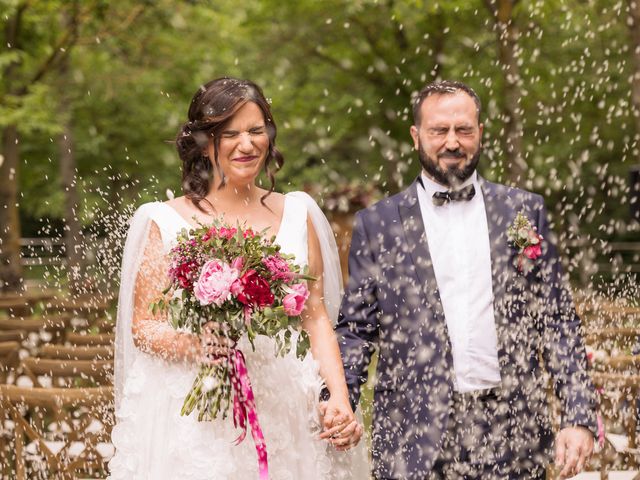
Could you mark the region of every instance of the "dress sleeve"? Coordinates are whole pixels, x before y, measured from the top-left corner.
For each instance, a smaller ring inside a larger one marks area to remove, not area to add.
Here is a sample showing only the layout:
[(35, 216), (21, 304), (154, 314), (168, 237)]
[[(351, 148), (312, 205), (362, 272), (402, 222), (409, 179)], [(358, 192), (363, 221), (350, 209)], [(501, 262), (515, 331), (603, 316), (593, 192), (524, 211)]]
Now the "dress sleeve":
[(194, 362), (199, 360), (201, 355), (200, 343), (196, 336), (189, 333), (176, 331), (168, 322), (166, 314), (159, 312), (153, 314), (150, 308), (151, 303), (160, 299), (167, 284), (168, 259), (164, 252), (160, 231), (156, 223), (151, 220), (148, 236), (144, 250), (143, 257), (136, 277), (134, 289), (133, 315), (131, 327), (133, 342), (138, 349), (144, 352), (160, 356), (168, 360)]

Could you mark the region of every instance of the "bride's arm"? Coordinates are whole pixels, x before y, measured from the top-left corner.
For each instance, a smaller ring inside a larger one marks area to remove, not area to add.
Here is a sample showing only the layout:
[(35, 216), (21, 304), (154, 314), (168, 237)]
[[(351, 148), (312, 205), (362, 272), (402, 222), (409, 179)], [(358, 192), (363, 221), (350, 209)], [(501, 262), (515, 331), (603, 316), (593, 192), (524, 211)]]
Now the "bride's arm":
[(155, 222), (151, 221), (150, 225), (149, 234), (135, 284), (133, 317), (132, 322), (132, 333), (134, 344), (142, 351), (160, 356), (168, 360), (193, 362), (200, 361), (202, 356), (202, 349), (200, 341), (196, 335), (177, 331), (168, 324), (166, 314), (158, 312), (154, 315), (148, 305), (159, 299), (168, 282), (168, 261), (163, 251), (162, 241), (159, 229)]
[(313, 357), (320, 363), (320, 374), (324, 380), (332, 398), (342, 399), (348, 404), (349, 400), (344, 371), (339, 348), (332, 324), (327, 314), (323, 299), (323, 263), (319, 243), (312, 222), (308, 220), (308, 241), (309, 273), (318, 280), (309, 283), (310, 294), (305, 309), (302, 314), (302, 326), (309, 335)]
[(309, 335), (312, 354), (319, 363), (320, 367), (320, 374), (324, 379), (330, 394), (329, 401), (321, 405), (321, 411), (323, 418), (324, 431), (320, 437), (329, 440), (337, 450), (347, 450), (358, 443), (363, 433), (362, 427), (357, 421), (351, 408), (340, 351), (330, 318), (327, 313), (324, 302), (323, 263), (320, 245), (312, 221), (308, 220), (309, 266), (310, 274), (318, 279), (309, 286), (310, 295), (302, 316), (302, 325)]

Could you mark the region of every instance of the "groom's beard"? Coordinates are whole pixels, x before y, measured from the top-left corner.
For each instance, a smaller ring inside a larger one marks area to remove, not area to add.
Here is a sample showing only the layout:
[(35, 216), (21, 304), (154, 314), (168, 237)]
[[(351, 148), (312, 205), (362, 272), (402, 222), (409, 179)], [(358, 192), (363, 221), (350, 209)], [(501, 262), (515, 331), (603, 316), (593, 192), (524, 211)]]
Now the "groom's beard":
[[(426, 173), (437, 182), (444, 186), (451, 188), (455, 188), (469, 178), (477, 168), (482, 151), (481, 145), (479, 144), (476, 152), (471, 158), (468, 163), (461, 168), (455, 167), (444, 169), (439, 166), (437, 161), (427, 155), (419, 140), (418, 143), (418, 150), (420, 162)], [(467, 156), (459, 150), (448, 151), (438, 155), (438, 158), (449, 156), (459, 158), (463, 158)]]

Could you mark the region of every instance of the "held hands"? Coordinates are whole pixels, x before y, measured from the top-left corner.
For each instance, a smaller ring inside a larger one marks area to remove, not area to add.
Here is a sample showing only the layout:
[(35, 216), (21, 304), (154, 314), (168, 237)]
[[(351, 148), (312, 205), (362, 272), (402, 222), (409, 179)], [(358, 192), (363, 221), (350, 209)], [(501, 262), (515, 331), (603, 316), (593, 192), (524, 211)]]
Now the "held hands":
[(559, 475), (560, 480), (572, 477), (581, 472), (591, 456), (594, 448), (594, 439), (592, 433), (585, 427), (578, 426), (576, 427), (567, 427), (561, 430), (556, 437), (555, 458), (555, 463), (558, 468), (562, 468)]
[(211, 321), (203, 325), (200, 339), (201, 345), (201, 362), (210, 365), (215, 365), (224, 362), (230, 356), (231, 349), (235, 348), (236, 342), (231, 339), (227, 336), (228, 329), (228, 325)]
[(321, 439), (326, 439), (339, 451), (345, 451), (357, 445), (363, 433), (363, 427), (357, 421), (347, 399), (341, 400), (335, 400), (332, 396), (328, 401), (320, 403), (319, 407), (324, 431), (320, 436)]

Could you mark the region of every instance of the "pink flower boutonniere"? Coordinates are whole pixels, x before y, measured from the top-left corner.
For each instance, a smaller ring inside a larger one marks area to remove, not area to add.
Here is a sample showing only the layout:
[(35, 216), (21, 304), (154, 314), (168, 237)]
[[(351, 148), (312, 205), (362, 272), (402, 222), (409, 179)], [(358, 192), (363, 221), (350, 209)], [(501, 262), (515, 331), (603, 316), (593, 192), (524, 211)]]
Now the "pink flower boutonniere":
[(527, 259), (532, 261), (537, 259), (542, 253), (541, 246), (542, 236), (538, 234), (535, 228), (523, 212), (519, 212), (511, 225), (507, 228), (507, 235), (509, 240), (518, 251), (518, 261), (517, 265), (520, 272), (523, 272), (523, 264)]

